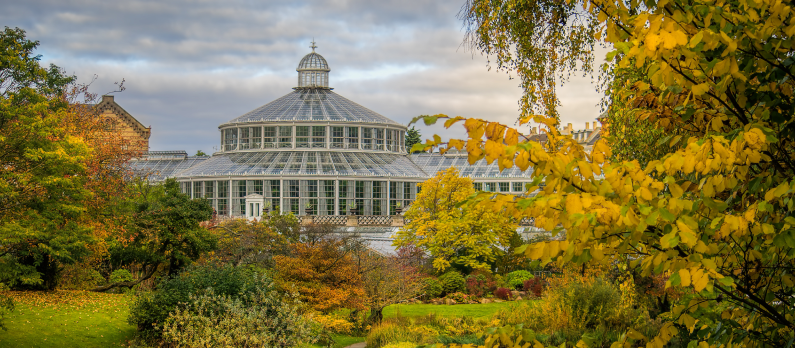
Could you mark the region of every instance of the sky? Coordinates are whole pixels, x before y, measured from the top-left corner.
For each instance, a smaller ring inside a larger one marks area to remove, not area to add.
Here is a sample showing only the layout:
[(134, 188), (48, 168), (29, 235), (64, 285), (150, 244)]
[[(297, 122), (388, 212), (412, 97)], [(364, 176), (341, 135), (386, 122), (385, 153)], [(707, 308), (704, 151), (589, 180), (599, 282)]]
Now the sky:
[[(220, 141), (219, 124), (235, 118), (290, 92), (297, 83), (297, 63), (309, 52), (312, 39), (317, 43), (317, 52), (325, 57), (331, 68), (329, 85), (339, 94), (402, 124), (408, 124), (413, 117), (424, 114), (442, 114), (481, 118), (513, 125), (519, 114), (518, 101), (521, 95), (518, 80), (512, 80), (507, 73), (488, 68), (488, 57), (462, 47), (465, 32), (457, 15), (464, 1), (428, 0), (328, 0), (324, 1), (240, 0), (124, 0), (0, 0), (0, 25), (25, 29), (28, 39), (41, 41), (38, 50), (44, 64), (56, 64), (85, 83), (91, 82), (92, 92), (103, 94), (117, 90), (114, 83), (124, 80), (125, 92), (114, 93), (116, 102), (147, 127), (151, 126), (150, 150), (176, 150), (216, 152)], [(561, 121), (580, 129), (599, 115), (599, 102), (602, 97), (591, 77), (575, 76), (559, 89)], [(443, 137), (462, 136), (461, 128), (450, 130), (417, 125), (425, 139), (437, 133)]]

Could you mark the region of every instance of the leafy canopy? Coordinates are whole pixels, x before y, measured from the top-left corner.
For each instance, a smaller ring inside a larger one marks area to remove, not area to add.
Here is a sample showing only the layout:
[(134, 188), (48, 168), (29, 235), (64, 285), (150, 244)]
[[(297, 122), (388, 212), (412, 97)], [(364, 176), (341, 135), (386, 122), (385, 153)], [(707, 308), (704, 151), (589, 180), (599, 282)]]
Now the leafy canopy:
[[(526, 247), (528, 257), (546, 262), (607, 263), (620, 254), (631, 258), (629, 266), (645, 274), (671, 274), (667, 286), (689, 289), (697, 295), (690, 302), (676, 305), (657, 337), (646, 337), (631, 329), (615, 346), (628, 346), (646, 341), (648, 347), (661, 347), (675, 335), (684, 335), (692, 346), (787, 346), (795, 333), (793, 258), (795, 254), (795, 166), (793, 98), (795, 14), (788, 3), (772, 1), (718, 0), (610, 1), (606, 0), (525, 2), (520, 0), (472, 1), (461, 12), (470, 24), (472, 39), (484, 51), (496, 54), (509, 70), (521, 76), (525, 90), (520, 125), (533, 121), (546, 126), (547, 146), (526, 140), (517, 130), (491, 121), (439, 115), (423, 118), (427, 124), (443, 118), (447, 127), (463, 121), (469, 139), (447, 141), (445, 148), (466, 149), (471, 163), (483, 159), (503, 167), (533, 168), (534, 182), (529, 191), (539, 191), (534, 197), (503, 195), (471, 199), (470, 205), (479, 209), (506, 209), (511, 215), (534, 217), (537, 226), (550, 230), (566, 230), (566, 240), (537, 243)], [(633, 117), (665, 130), (667, 134), (656, 144), (668, 150), (649, 154), (646, 166), (631, 158), (611, 159), (615, 145), (602, 139), (589, 152), (557, 131), (549, 80), (580, 65), (589, 70), (594, 39), (602, 39), (610, 48), (606, 70), (647, 67), (638, 78), (629, 80), (611, 99)], [(720, 323), (721, 331), (702, 326), (706, 322)], [(697, 310), (706, 306), (719, 311), (714, 315)], [(425, 148), (443, 144), (439, 139), (425, 143)], [(499, 336), (490, 336), (485, 345), (490, 346)], [(521, 340), (535, 341), (526, 334)]]
[(511, 219), (505, 216), (500, 208), (463, 208), (458, 205), (476, 193), (472, 179), (460, 177), (457, 170), (451, 167), (420, 184), (421, 189), (415, 201), (405, 213), (405, 219), (409, 222), (396, 234), (395, 245), (401, 247), (415, 246), (430, 253), (434, 259), (433, 266), (441, 272), (455, 264), (467, 267), (484, 269), (489, 267), (489, 263), (494, 262), (497, 255), (501, 253), (501, 247), (508, 246), (517, 226)]

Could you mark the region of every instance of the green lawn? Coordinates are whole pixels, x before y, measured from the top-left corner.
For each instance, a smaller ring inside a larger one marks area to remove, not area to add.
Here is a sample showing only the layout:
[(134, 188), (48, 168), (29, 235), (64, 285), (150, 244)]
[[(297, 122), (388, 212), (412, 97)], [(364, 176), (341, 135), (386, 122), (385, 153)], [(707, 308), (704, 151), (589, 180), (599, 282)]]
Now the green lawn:
[(428, 304), (402, 304), (389, 306), (385, 308), (383, 313), (385, 318), (395, 317), (398, 315), (405, 317), (415, 317), (424, 316), (433, 313), (440, 316), (466, 316), (478, 318), (490, 316), (503, 308), (506, 308), (512, 305), (531, 301), (523, 301), (517, 302), (513, 302), (507, 302), (483, 304), (436, 305)]
[(0, 331), (0, 347), (121, 347), (134, 336), (135, 328), (126, 322), (130, 299), (127, 295), (107, 294), (78, 291), (57, 291), (55, 292), (9, 292), (16, 302), (16, 308), (6, 319), (7, 331)]

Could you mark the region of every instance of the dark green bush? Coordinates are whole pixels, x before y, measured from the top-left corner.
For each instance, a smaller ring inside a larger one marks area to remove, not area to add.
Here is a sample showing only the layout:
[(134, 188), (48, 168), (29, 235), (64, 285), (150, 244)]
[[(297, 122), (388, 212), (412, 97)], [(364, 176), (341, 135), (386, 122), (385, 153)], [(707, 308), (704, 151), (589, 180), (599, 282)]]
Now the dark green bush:
[(444, 289), (442, 283), (438, 280), (434, 278), (424, 278), (423, 281), (423, 289), (425, 296), (425, 298), (429, 299), (434, 298), (438, 298), (443, 293)]
[(157, 327), (158, 324), (162, 325), (170, 313), (190, 302), (190, 296), (204, 293), (208, 288), (212, 288), (215, 295), (229, 295), (234, 299), (257, 292), (257, 287), (262, 285), (262, 280), (249, 270), (227, 266), (212, 264), (190, 266), (182, 272), (175, 276), (161, 280), (157, 285), (154, 291), (142, 294), (137, 297), (132, 305), (128, 321), (135, 326), (147, 337), (160, 337), (161, 333)]
[(465, 291), (466, 283), (464, 276), (460, 273), (456, 271), (448, 271), (439, 277), (439, 281), (440, 281), (444, 290), (444, 294), (448, 294), (457, 292), (461, 292)]
[(519, 270), (517, 271), (511, 272), (507, 274), (506, 280), (510, 288), (513, 289), (521, 288), (524, 282), (524, 281), (534, 278), (531, 272), (524, 270)]

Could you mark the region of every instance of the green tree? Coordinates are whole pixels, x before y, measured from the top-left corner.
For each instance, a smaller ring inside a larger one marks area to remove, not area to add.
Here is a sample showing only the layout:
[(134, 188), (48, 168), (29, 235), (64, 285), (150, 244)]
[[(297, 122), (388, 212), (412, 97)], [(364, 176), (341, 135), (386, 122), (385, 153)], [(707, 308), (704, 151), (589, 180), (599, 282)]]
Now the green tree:
[(197, 156), (207, 156), (207, 154), (201, 150), (198, 150), (196, 154), (194, 155)]
[(212, 218), (213, 209), (206, 199), (192, 199), (180, 192), (179, 185), (175, 180), (171, 179), (160, 185), (152, 185), (144, 181), (137, 182), (135, 195), (129, 202), (125, 202), (127, 212), (132, 215), (131, 224), (127, 229), (127, 234), (109, 242), (111, 265), (116, 269), (130, 265), (139, 265), (144, 274), (136, 280), (108, 284), (94, 288), (93, 291), (105, 291), (118, 287), (131, 287), (153, 276), (162, 265), (167, 276), (172, 276), (206, 252), (216, 249), (218, 241), (216, 236), (200, 224)]
[(40, 57), (32, 54), (39, 42), (26, 40), (24, 30), (6, 28), (0, 34), (0, 241), (0, 282), (11, 287), (33, 287), (51, 289), (56, 286), (61, 265), (75, 262), (88, 253), (86, 246), (91, 240), (91, 229), (79, 221), (91, 193), (84, 186), (88, 179), (85, 161), (92, 156), (92, 150), (82, 138), (70, 134), (61, 124), (70, 111), (65, 95), (66, 88), (75, 78), (63, 75), (60, 68), (53, 65), (49, 69), (39, 66)]
[(412, 126), (411, 128), (407, 130), (405, 140), (405, 147), (410, 150), (414, 145), (414, 144), (421, 143), (421, 134), (419, 130)]
[(499, 210), (495, 211), (484, 209), (465, 209), (458, 205), (476, 192), (471, 179), (460, 177), (457, 170), (451, 167), (419, 185), (421, 189), (416, 200), (404, 214), (409, 223), (397, 232), (394, 245), (401, 247), (415, 246), (428, 252), (434, 257), (433, 266), (441, 272), (453, 265), (472, 268), (489, 268), (504, 246), (509, 245), (511, 237), (517, 226), (513, 221)]
[[(693, 291), (692, 301), (675, 305), (657, 337), (645, 337), (634, 330), (621, 337), (618, 346), (638, 345), (645, 340), (650, 347), (663, 347), (675, 334), (697, 347), (733, 346), (738, 347), (787, 346), (795, 333), (795, 278), (791, 271), (795, 260), (795, 187), (794, 58), (795, 15), (789, 4), (740, 1), (564, 1), (472, 0), (462, 12), (470, 25), (472, 41), (521, 77), (525, 92), (521, 125), (532, 120), (548, 126), (548, 146), (524, 140), (516, 130), (494, 122), (456, 117), (445, 120), (446, 127), (463, 120), (470, 139), (447, 141), (447, 147), (466, 148), (472, 162), (483, 158), (504, 168), (516, 166), (523, 170), (533, 166), (535, 196), (478, 197), (468, 204), (487, 209), (507, 209), (509, 213), (533, 217), (536, 225), (552, 231), (566, 230), (566, 240), (535, 243), (526, 248), (527, 257), (547, 262), (610, 263), (616, 256), (629, 257), (628, 266), (644, 275), (670, 274), (667, 285)], [(645, 167), (635, 159), (612, 159), (613, 151), (604, 140), (596, 143), (591, 154), (558, 132), (553, 105), (542, 101), (558, 99), (543, 88), (552, 77), (592, 63), (593, 38), (602, 38), (613, 50), (606, 56), (610, 68), (648, 67), (640, 78), (628, 80), (614, 99), (621, 109), (667, 133), (659, 144), (670, 148), (650, 157)], [(438, 115), (423, 120), (429, 124), (447, 117)], [(543, 115), (533, 112), (538, 105), (547, 107)], [(578, 40), (577, 32), (588, 36)], [(715, 328), (701, 326), (712, 322)], [(434, 140), (428, 147), (442, 143)]]

